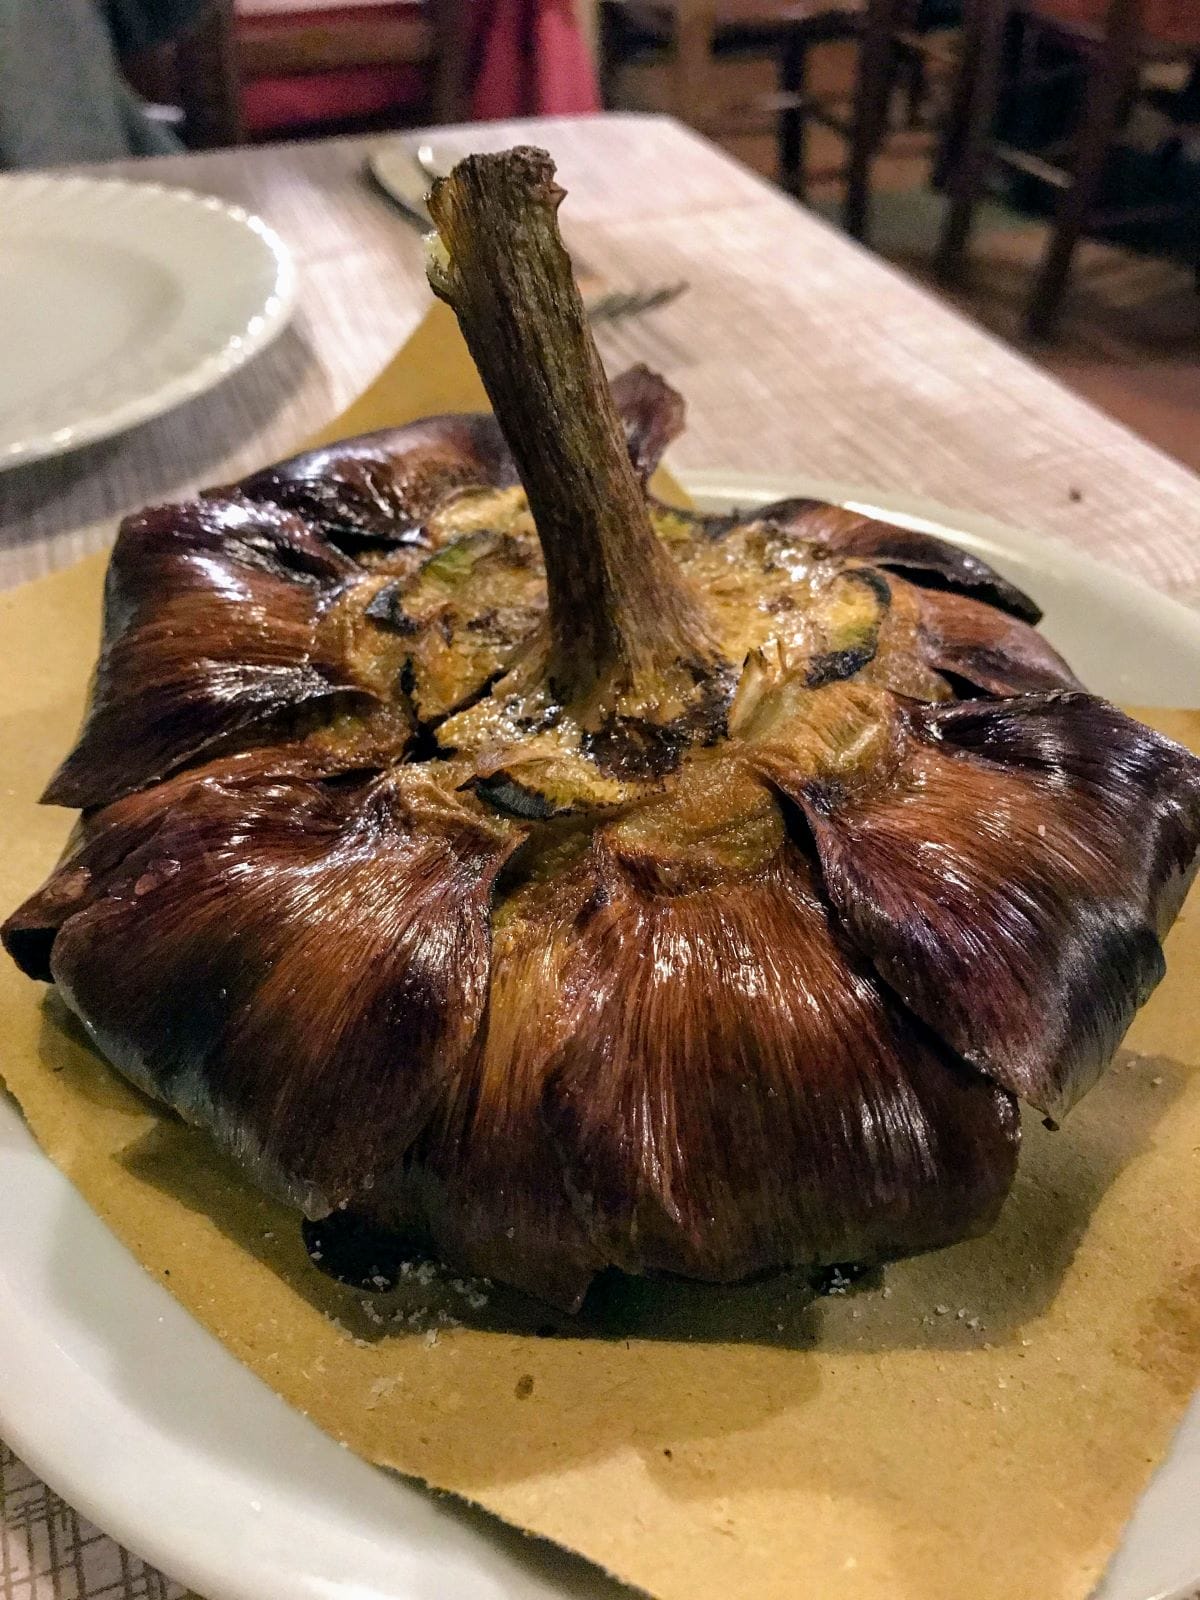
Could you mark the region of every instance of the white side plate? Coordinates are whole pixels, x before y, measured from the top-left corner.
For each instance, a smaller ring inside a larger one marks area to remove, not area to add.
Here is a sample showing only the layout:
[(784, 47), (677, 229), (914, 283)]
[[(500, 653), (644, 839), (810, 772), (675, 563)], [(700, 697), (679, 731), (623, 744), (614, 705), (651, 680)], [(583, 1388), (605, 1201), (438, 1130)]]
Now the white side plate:
[[(141, 1270), (57, 1169), (41, 1155), (11, 1102), (0, 1101), (0, 1435), (61, 1494), (106, 1531), (212, 1600), (585, 1600), (630, 1595), (590, 1567), (550, 1547), (515, 1538), (489, 1521), (353, 1458), (278, 1399)], [(839, 493), (829, 485), (694, 474), (685, 480), (698, 499), (716, 510), (804, 493), (885, 507), (891, 517), (938, 532), (984, 555), (1046, 605), (1048, 634), (1093, 688), (1114, 698), (1157, 704), (1200, 704), (1200, 616), (1058, 544), (898, 497)], [(1194, 1402), (1169, 1459), (1146, 1495), (1101, 1591), (1104, 1600), (1181, 1600), (1200, 1583), (1200, 1403)]]
[(217, 199), (154, 184), (56, 174), (0, 175), (0, 468), (51, 456), (115, 434), (204, 392), (264, 348), (285, 325), (293, 305), (296, 279), (289, 255), (277, 235), (255, 216)]

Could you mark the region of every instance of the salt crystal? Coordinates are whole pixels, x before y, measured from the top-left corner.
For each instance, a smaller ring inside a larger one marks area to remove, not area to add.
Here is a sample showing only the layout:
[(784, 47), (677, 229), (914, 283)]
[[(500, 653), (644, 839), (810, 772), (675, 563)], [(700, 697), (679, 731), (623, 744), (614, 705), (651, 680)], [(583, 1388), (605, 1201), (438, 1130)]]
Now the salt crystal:
[(384, 1376), (374, 1381), (370, 1387), (370, 1398), (367, 1403), (367, 1410), (375, 1409), (380, 1402), (389, 1396), (397, 1386), (401, 1385), (403, 1379), (398, 1375), (396, 1376)]
[(436, 1328), (428, 1328), (424, 1335), (424, 1343), (427, 1347), (431, 1348), (437, 1345), (439, 1341), (438, 1333)]
[(938, 1304), (935, 1308), (936, 1314), (939, 1316), (945, 1316), (949, 1314), (950, 1307), (944, 1304)]
[(893, 1292), (891, 1285), (884, 1284), (881, 1291), (882, 1298), (886, 1299), (891, 1297)]

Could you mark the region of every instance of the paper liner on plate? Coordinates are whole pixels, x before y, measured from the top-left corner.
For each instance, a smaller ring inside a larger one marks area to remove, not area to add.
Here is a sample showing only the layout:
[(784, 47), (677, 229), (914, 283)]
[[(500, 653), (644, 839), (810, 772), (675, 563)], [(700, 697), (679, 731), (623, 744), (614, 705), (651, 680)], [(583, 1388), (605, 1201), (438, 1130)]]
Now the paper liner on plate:
[[(158, 1113), (89, 1050), (48, 993), (0, 962), (1, 1071), (43, 1147), (150, 1271), (267, 1383), (364, 1456), (476, 1501), (514, 1524), (570, 1546), (664, 1600), (796, 1600), (1081, 1600), (1098, 1578), (1200, 1375), (1200, 904), (1195, 896), (1168, 942), (1169, 976), (1138, 1020), (1112, 1072), (1054, 1135), (1028, 1114), (1020, 1178), (991, 1236), (894, 1267), (847, 1292), (815, 1301), (795, 1276), (731, 1290), (604, 1279), (577, 1320), (437, 1269), (412, 1272), (393, 1293), (370, 1299), (325, 1279), (304, 1256), (296, 1218), (252, 1191), (199, 1134)], [(74, 734), (96, 647), (103, 562), (99, 559), (0, 597), (1, 907), (11, 908), (43, 878), (72, 819), (33, 801)], [(387, 372), (336, 425), (332, 436), (482, 403), (478, 383), (447, 316), (432, 314)], [(1200, 713), (1155, 712), (1144, 718), (1200, 751)]]

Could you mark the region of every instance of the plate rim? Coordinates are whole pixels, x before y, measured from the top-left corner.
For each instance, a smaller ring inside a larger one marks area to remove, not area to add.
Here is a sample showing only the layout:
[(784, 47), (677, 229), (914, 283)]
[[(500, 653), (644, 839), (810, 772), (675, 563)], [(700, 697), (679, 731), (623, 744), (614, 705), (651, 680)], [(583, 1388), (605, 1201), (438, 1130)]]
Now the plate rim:
[(134, 193), (153, 204), (182, 205), (216, 216), (255, 236), (274, 263), (273, 281), (261, 306), (244, 325), (230, 331), (223, 343), (172, 376), (115, 405), (105, 407), (82, 421), (55, 429), (42, 429), (0, 446), (0, 472), (63, 455), (114, 436), (167, 413), (187, 401), (204, 394), (266, 349), (286, 327), (294, 313), (298, 291), (298, 272), (294, 256), (277, 231), (258, 214), (237, 203), (187, 187), (155, 181), (75, 173), (17, 172), (0, 174), (0, 194), (21, 189), (68, 193), (73, 189), (124, 194)]
[[(216, 1600), (336, 1600), (343, 1587), (317, 1575), (279, 1571), (273, 1584), (260, 1565), (248, 1567), (237, 1527), (212, 1518), (212, 1501), (196, 1500), (189, 1515), (178, 1515), (188, 1500), (175, 1481), (161, 1489), (158, 1506), (170, 1505), (176, 1515), (162, 1519), (151, 1494), (134, 1502), (116, 1487), (120, 1474), (103, 1475), (83, 1463), (88, 1451), (78, 1448), (79, 1416), (68, 1425), (47, 1423), (9, 1372), (6, 1362), (0, 1364), (0, 1433), (17, 1455), (70, 1505), (129, 1549)], [(1200, 662), (1200, 613), (1060, 540), (1036, 536), (982, 514), (955, 511), (925, 497), (842, 486), (803, 475), (678, 470), (679, 483), (699, 500), (765, 504), (774, 499), (808, 496), (885, 512), (971, 548), (1006, 547), (1019, 556), (1043, 563), (1048, 558), (1104, 587), (1118, 581), (1139, 603), (1178, 624)], [(350, 1457), (279, 1397), (184, 1309), (137, 1261), (34, 1140), (12, 1098), (0, 1089), (0, 1121), (11, 1110), (52, 1188), (90, 1220), (106, 1253), (115, 1252), (139, 1277), (139, 1287), (164, 1310), (158, 1321), (177, 1322), (219, 1363), (227, 1364), (259, 1392), (260, 1403), (282, 1409), (290, 1422), (314, 1433), (321, 1455), (382, 1479), (407, 1497), (396, 1501), (421, 1521), (436, 1501), (418, 1486)], [(446, 1589), (410, 1586), (420, 1572), (398, 1573), (385, 1589), (357, 1584), (349, 1563), (345, 1592), (361, 1600), (436, 1600)], [(111, 1416), (129, 1417), (129, 1401), (87, 1369), (69, 1373), (71, 1392), (98, 1391), (114, 1409), (107, 1418), (92, 1422), (100, 1440), (111, 1444)], [(537, 1580), (503, 1564), (490, 1575), (501, 1583), (488, 1593), (539, 1596), (550, 1593)], [(1200, 1559), (1196, 1575), (1178, 1586), (1138, 1592), (1138, 1600), (1188, 1600), (1200, 1579)], [(337, 1512), (292, 1502), (293, 1530), (310, 1530), (326, 1516), (332, 1525)], [(1200, 1433), (1200, 1390), (1179, 1429)], [(3, 1313), (10, 1296), (0, 1271), (0, 1331), (14, 1320)], [(40, 1346), (29, 1360), (52, 1368), (55, 1358)], [(205, 1523), (222, 1529), (222, 1537), (205, 1539), (200, 1530)], [(235, 1484), (222, 1510), (238, 1510)], [(152, 1430), (140, 1412), (133, 1420), (144, 1434)], [(186, 1530), (172, 1546), (166, 1527)], [(181, 1443), (193, 1452), (194, 1441), (184, 1434)], [(356, 1536), (334, 1533), (349, 1546)], [(171, 1433), (167, 1450), (182, 1437)], [(489, 1567), (485, 1548), (480, 1572)]]

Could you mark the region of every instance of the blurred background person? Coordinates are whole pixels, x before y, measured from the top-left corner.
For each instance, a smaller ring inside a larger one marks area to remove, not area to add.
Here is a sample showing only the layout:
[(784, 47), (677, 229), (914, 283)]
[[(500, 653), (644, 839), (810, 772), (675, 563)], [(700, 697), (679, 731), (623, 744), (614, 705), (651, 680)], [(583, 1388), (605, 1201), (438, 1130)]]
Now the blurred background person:
[(189, 32), (207, 7), (208, 0), (0, 0), (0, 166), (11, 168), (45, 166), (170, 152), (182, 148), (168, 121), (153, 117), (128, 81), (121, 62), (170, 45)]

